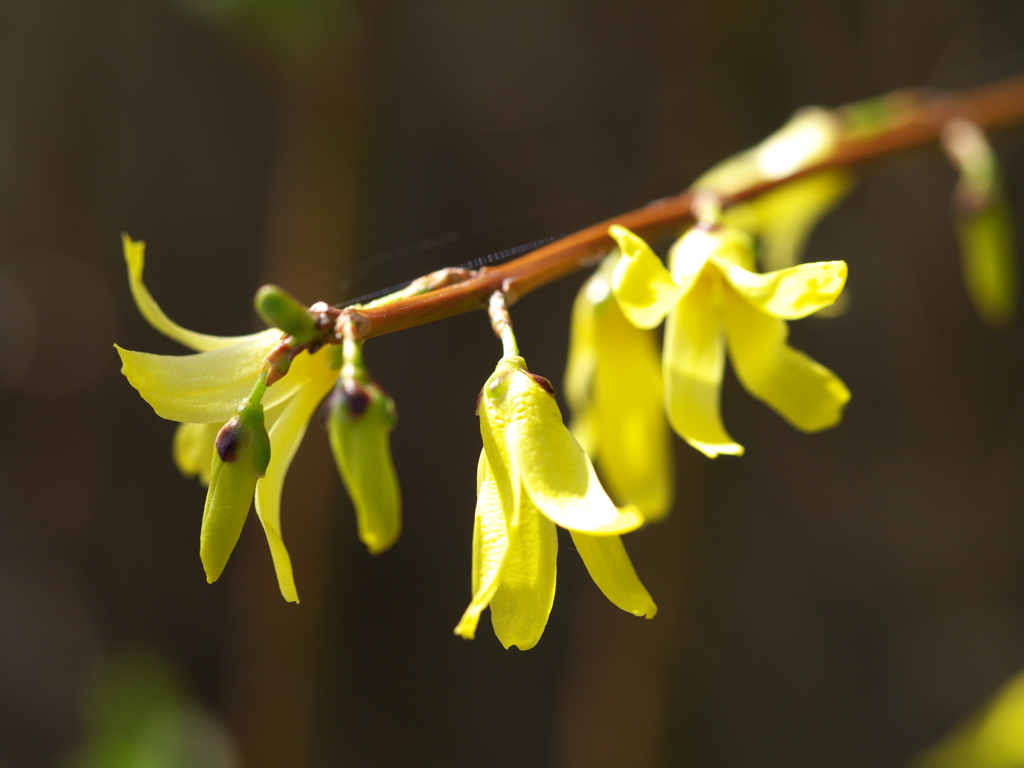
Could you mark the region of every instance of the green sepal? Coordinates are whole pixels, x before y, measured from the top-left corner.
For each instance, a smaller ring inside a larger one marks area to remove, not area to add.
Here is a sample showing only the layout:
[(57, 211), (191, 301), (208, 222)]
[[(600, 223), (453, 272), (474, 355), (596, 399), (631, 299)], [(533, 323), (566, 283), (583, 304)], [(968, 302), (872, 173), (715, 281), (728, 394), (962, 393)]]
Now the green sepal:
[(397, 420), (394, 401), (373, 382), (342, 375), (329, 398), (328, 432), (333, 454), (341, 477), (355, 508), (359, 536), (372, 554), (380, 554), (392, 546), (400, 535), (402, 523), (400, 490), (390, 451), (389, 435)]
[(261, 318), (270, 326), (277, 328), (290, 335), (300, 343), (307, 344), (315, 340), (319, 335), (316, 324), (316, 317), (312, 312), (279, 286), (269, 284), (263, 286), (257, 291), (254, 302), (255, 309)]
[(216, 581), (221, 574), (237, 542), (253, 499), (257, 481), (265, 474), (270, 458), (270, 441), (265, 427), (263, 405), (246, 399), (235, 417), (225, 424), (217, 435), (210, 473), (210, 482), (203, 514), (200, 539), (200, 555), (209, 583)]

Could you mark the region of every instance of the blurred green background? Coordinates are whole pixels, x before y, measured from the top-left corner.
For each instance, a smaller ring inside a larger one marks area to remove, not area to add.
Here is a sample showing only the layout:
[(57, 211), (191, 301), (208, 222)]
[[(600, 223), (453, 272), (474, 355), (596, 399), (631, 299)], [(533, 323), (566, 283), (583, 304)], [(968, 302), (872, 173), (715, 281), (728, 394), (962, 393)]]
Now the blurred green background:
[[(962, 283), (949, 209), (955, 174), (937, 152), (919, 153), (867, 169), (855, 194), (815, 232), (807, 258), (849, 260), (851, 307), (841, 318), (794, 323), (793, 342), (842, 375), (854, 393), (843, 425), (819, 436), (801, 436), (727, 380), (724, 419), (749, 455), (711, 462), (677, 442), (678, 508), (666, 524), (631, 535), (626, 543), (661, 612), (649, 623), (619, 612), (598, 593), (564, 538), (556, 606), (541, 645), (525, 653), (503, 651), (485, 622), (472, 644), (451, 635), (469, 596), (470, 542), (479, 436), (473, 399), (501, 352), (481, 313), (371, 341), (366, 361), (400, 408), (393, 446), (406, 501), (403, 539), (378, 559), (363, 551), (322, 430), (313, 425), (285, 486), (284, 524), (303, 604), (280, 599), (263, 535), (252, 518), (222, 580), (206, 585), (197, 548), (204, 489), (180, 477), (169, 459), (173, 425), (157, 418), (120, 375), (112, 344), (165, 354), (182, 351), (150, 329), (131, 306), (119, 232), (148, 241), (147, 283), (172, 318), (193, 329), (232, 335), (257, 328), (250, 298), (261, 283), (276, 280), (304, 300), (335, 302), (517, 244), (564, 233), (680, 190), (714, 162), (765, 137), (803, 104), (837, 105), (904, 86), (967, 87), (1024, 70), (1024, 6), (1017, 0), (731, 0), (639, 3), (580, 0), (329, 2), (325, 0), (9, 0), (0, 3), (0, 600), (0, 766), (736, 766), (901, 766), (990, 698), (1024, 663), (1024, 329), (990, 333), (971, 311)], [(574, 277), (524, 298), (512, 312), (530, 368), (560, 385)], [(996, 138), (1018, 224), (1024, 220), (1024, 133)]]

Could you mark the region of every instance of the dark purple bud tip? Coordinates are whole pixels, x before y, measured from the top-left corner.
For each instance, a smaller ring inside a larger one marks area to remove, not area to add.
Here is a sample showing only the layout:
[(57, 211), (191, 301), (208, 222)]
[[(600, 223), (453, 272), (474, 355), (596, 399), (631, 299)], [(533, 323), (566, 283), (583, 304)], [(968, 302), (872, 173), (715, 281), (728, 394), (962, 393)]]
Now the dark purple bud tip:
[(530, 378), (550, 395), (554, 398), (555, 392), (553, 387), (549, 380), (544, 377), (538, 375), (530, 372), (525, 372)]
[(332, 412), (339, 408), (346, 417), (355, 419), (361, 417), (370, 405), (371, 398), (369, 392), (357, 382), (352, 380), (344, 380), (339, 382), (331, 394), (330, 405)]
[(216, 450), (220, 459), (226, 463), (235, 463), (238, 459), (239, 443), (244, 428), (237, 417), (233, 417), (221, 428), (216, 436), (215, 443)]

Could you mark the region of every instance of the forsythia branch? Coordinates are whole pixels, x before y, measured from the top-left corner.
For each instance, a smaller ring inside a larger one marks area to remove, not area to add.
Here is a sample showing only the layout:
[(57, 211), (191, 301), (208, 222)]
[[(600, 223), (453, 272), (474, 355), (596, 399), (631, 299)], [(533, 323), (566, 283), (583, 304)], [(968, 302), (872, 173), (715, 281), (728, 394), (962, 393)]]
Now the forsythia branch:
[[(490, 295), (501, 289), (510, 305), (519, 297), (582, 268), (593, 265), (616, 245), (608, 233), (610, 226), (617, 224), (649, 240), (691, 222), (695, 191), (688, 190), (679, 195), (658, 200), (640, 208), (586, 228), (497, 267), (480, 269), (474, 276), (427, 293), (405, 297), (380, 306), (345, 310), (361, 340), (429, 323), (469, 311), (486, 308)], [(897, 153), (925, 146), (939, 140), (943, 127), (956, 118), (966, 119), (984, 129), (997, 130), (1024, 123), (1024, 75), (971, 90), (955, 93), (920, 90), (897, 91), (869, 104), (882, 114), (867, 127), (856, 126), (846, 131), (827, 156), (792, 172), (756, 182), (721, 198), (722, 207), (750, 199), (794, 180), (830, 168), (867, 164)]]

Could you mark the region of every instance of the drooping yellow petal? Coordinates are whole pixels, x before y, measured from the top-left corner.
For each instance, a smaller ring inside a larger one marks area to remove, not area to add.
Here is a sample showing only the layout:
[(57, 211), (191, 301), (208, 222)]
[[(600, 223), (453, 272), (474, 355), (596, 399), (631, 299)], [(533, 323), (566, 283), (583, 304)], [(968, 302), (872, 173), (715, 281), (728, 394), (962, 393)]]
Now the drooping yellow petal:
[(163, 311), (147, 289), (143, 281), (143, 274), (145, 262), (145, 242), (132, 240), (128, 235), (123, 233), (122, 237), (124, 257), (128, 267), (129, 286), (137, 308), (150, 325), (166, 336), (196, 351), (202, 352), (215, 350), (241, 343), (250, 342), (262, 338), (263, 333), (229, 337), (210, 335), (190, 331), (173, 322)]
[(210, 480), (211, 463), (214, 450), (214, 441), (222, 423), (202, 424), (182, 423), (176, 429), (172, 447), (173, 459), (180, 472), (186, 477), (197, 476), (201, 484), (208, 485)]
[(389, 436), (395, 422), (393, 401), (374, 383), (350, 382), (352, 393), (345, 389), (346, 379), (342, 378), (331, 397), (332, 406), (329, 418), (329, 436), (333, 454), (344, 484), (352, 500), (356, 514), (359, 536), (372, 554), (379, 554), (392, 546), (400, 535), (402, 524), (400, 491), (390, 449)]
[(911, 768), (1019, 768), (1024, 762), (1024, 674), (1018, 673), (1001, 688), (992, 699), (949, 734), (910, 763)]
[[(160, 417), (185, 423), (223, 423), (233, 415), (238, 404), (248, 394), (262, 367), (265, 359), (280, 337), (280, 331), (269, 329), (251, 340), (212, 351), (180, 356), (170, 356), (131, 351), (115, 346), (122, 361), (122, 372)], [(309, 377), (313, 365), (308, 354), (300, 354), (293, 362), (287, 375), (268, 389), (263, 403), (268, 408), (289, 398)]]
[(757, 310), (778, 318), (795, 319), (804, 317), (834, 303), (844, 287), (847, 275), (847, 264), (842, 261), (818, 262), (798, 265), (777, 271), (762, 274), (749, 271), (724, 260), (714, 259), (715, 263), (735, 291)]
[(612, 497), (620, 506), (632, 505), (638, 508), (648, 522), (659, 520), (667, 514), (673, 503), (674, 473), (671, 439), (665, 411), (661, 367), (655, 333), (634, 327), (624, 316), (614, 301), (607, 301), (598, 306), (594, 320), (598, 356), (593, 385), (593, 401), (589, 410), (597, 465)]
[(520, 357), (501, 359), (481, 391), (478, 403), (483, 448), (490, 470), (494, 476), (502, 507), (510, 517), (519, 507), (522, 488), (520, 467), (510, 451), (508, 432), (511, 426), (511, 409), (509, 387), (514, 373), (521, 368), (525, 369), (525, 361)]
[(455, 634), (470, 640), (474, 638), (480, 615), (490, 603), (498, 587), (502, 568), (509, 545), (508, 527), (495, 477), (488, 464), (485, 452), (481, 451), (478, 467), (477, 488), (477, 501), (474, 521), (472, 567), (472, 599), (455, 629)]
[(501, 569), (499, 583), (490, 602), (492, 626), (498, 639), (506, 649), (516, 645), (520, 650), (526, 650), (536, 645), (542, 635), (553, 604), (556, 583), (557, 533), (555, 527), (531, 502), (527, 494), (522, 494), (518, 512), (508, 523), (508, 548)]
[(601, 535), (624, 533), (635, 529), (642, 524), (644, 518), (634, 509), (618, 510), (599, 482), (590, 459), (565, 427), (553, 396), (523, 370), (516, 370), (509, 378), (506, 406), (510, 415), (505, 437), (511, 463), (518, 468), (526, 494), (547, 518), (565, 528)]
[(732, 291), (726, 291), (725, 316), (730, 356), (738, 378), (750, 393), (770, 406), (794, 426), (804, 431), (813, 432), (833, 426), (840, 420), (843, 408), (850, 398), (850, 392), (842, 381), (831, 371), (786, 344), (788, 329), (785, 321), (761, 313)]
[(612, 288), (622, 310), (631, 323), (640, 328), (650, 329), (660, 324), (668, 312), (672, 310), (685, 292), (686, 288), (676, 283), (667, 269), (644, 241), (624, 227), (613, 225), (609, 230), (609, 235), (615, 239), (622, 254), (612, 273), (611, 280)]
[(312, 355), (313, 375), (285, 407), (270, 428), (271, 460), (265, 475), (256, 485), (255, 496), (256, 510), (267, 537), (282, 595), (289, 602), (299, 602), (294, 582), (290, 559), (282, 539), (280, 513), (281, 496), (286, 473), (304, 435), (308, 423), (320, 402), (333, 385), (337, 372), (328, 365), (328, 348)]
[(592, 388), (598, 353), (597, 347), (598, 341), (594, 327), (596, 307), (611, 299), (610, 272), (606, 267), (619, 259), (617, 254), (606, 258), (598, 272), (591, 276), (581, 288), (574, 301), (571, 318), (568, 357), (564, 380), (565, 395), (575, 417), (588, 408), (592, 395)]
[(657, 608), (649, 593), (640, 581), (619, 536), (596, 537), (577, 532), (571, 532), (574, 543), (592, 579), (610, 601), (623, 610), (638, 616), (653, 618), (657, 612)]
[(669, 317), (666, 327), (663, 360), (666, 406), (671, 424), (676, 433), (691, 445), (712, 458), (722, 454), (741, 455), (744, 448), (734, 441), (725, 430), (720, 418), (720, 392), (725, 360), (725, 347), (718, 304), (716, 297), (723, 289), (718, 272), (707, 272), (694, 286), (687, 297)]
[(845, 197), (853, 185), (853, 177), (847, 170), (834, 169), (795, 180), (765, 194), (746, 204), (754, 213), (754, 223), (745, 225), (739, 222), (737, 207), (728, 209), (723, 216), (724, 222), (758, 234), (760, 242), (760, 257), (763, 272), (782, 269), (799, 263), (806, 243), (817, 223)]

